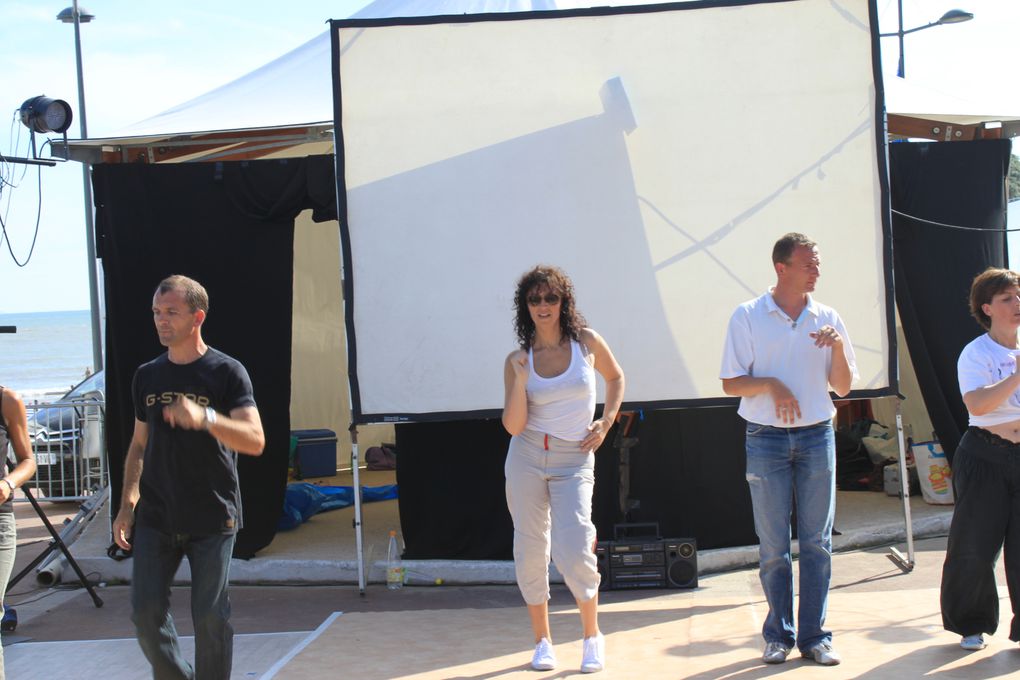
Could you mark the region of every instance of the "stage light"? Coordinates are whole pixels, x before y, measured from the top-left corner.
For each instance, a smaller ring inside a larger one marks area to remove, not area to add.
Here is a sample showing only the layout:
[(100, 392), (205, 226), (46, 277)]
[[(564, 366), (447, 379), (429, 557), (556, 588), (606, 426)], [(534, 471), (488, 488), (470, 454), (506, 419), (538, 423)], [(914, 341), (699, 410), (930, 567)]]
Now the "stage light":
[(27, 99), (20, 107), (20, 121), (33, 132), (45, 133), (52, 132), (63, 133), (70, 127), (73, 117), (71, 108), (68, 103), (62, 100), (49, 98), (43, 95)]

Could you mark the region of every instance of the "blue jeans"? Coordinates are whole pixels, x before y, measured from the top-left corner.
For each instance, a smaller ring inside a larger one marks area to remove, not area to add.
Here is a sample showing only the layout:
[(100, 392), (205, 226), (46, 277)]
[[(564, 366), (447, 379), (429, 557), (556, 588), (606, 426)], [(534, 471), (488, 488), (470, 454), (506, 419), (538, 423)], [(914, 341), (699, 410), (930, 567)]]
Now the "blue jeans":
[[(13, 513), (2, 512), (0, 516), (0, 618), (3, 614), (2, 598), (6, 592), (8, 582), (14, 565), (16, 549), (16, 521)], [(0, 647), (0, 680), (4, 680), (5, 676), (2, 647)]]
[[(835, 449), (834, 434), (830, 420), (816, 425), (796, 428), (782, 428), (748, 423), (746, 432), (747, 478), (751, 493), (756, 531), (760, 541), (760, 579), (770, 610), (763, 627), (763, 636), (766, 642), (776, 642), (805, 651), (822, 641), (831, 641), (831, 632), (824, 629), (831, 572), (831, 538), (835, 507)], [(793, 574), (791, 554), (791, 517), (794, 498), (796, 503), (797, 524), (800, 554), (799, 632), (793, 617)]]
[[(134, 529), (133, 552), (133, 571), (131, 592), (132, 616), (140, 646), (152, 667), (154, 680), (228, 680), (231, 674), (233, 631), (229, 621), (231, 611), (227, 590), (231, 554), (235, 535), (168, 535), (149, 527), (136, 525)], [(191, 611), (195, 634), (195, 669), (181, 656), (176, 629), (169, 608), (170, 588), (175, 574), (184, 556), (188, 557), (191, 573)]]

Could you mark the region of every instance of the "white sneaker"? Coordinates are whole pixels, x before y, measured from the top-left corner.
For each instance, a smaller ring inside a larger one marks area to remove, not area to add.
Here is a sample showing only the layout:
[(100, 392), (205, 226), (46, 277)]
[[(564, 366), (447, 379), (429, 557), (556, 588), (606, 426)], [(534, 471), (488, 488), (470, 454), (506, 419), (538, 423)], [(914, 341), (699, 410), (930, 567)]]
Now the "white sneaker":
[(767, 664), (780, 664), (785, 662), (790, 652), (790, 648), (778, 642), (768, 642), (763, 653), (762, 658), (763, 662)]
[(536, 645), (531, 664), (531, 666), (534, 670), (545, 671), (555, 669), (556, 663), (555, 655), (551, 643), (547, 638), (543, 637)]
[(802, 657), (810, 659), (823, 666), (833, 666), (841, 663), (841, 657), (832, 647), (831, 641), (823, 640), (802, 653)]
[(581, 668), (581, 672), (586, 673), (591, 673), (603, 671), (605, 662), (605, 640), (603, 634), (599, 633), (594, 636), (583, 639), (583, 651)]
[(970, 651), (976, 651), (984, 649), (986, 647), (986, 643), (982, 634), (975, 634), (977, 635), (964, 636), (961, 640), (960, 645), (962, 649)]

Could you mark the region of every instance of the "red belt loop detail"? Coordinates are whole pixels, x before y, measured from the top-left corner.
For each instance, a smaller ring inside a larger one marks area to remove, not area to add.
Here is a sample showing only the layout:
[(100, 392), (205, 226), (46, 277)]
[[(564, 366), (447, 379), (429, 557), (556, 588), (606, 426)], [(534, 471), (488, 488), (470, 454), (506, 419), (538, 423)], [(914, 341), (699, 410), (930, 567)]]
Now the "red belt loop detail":
[(544, 449), (548, 451), (549, 450), (548, 441), (548, 434), (544, 434)]

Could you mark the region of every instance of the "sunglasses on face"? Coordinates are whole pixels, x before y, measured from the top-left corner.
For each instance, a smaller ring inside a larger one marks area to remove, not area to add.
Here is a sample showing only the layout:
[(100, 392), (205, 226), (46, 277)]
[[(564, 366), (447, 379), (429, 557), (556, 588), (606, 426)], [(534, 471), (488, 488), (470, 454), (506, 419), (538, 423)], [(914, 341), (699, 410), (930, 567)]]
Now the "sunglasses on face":
[(561, 299), (559, 295), (554, 293), (548, 293), (544, 295), (540, 295), (534, 294), (527, 297), (528, 304), (532, 306), (538, 306), (544, 302), (549, 305), (554, 305), (560, 302)]

